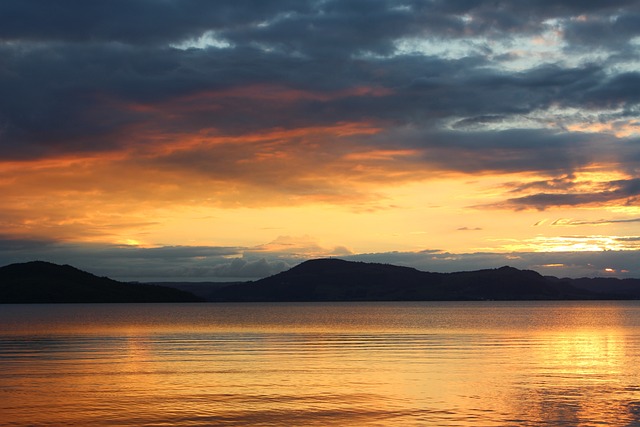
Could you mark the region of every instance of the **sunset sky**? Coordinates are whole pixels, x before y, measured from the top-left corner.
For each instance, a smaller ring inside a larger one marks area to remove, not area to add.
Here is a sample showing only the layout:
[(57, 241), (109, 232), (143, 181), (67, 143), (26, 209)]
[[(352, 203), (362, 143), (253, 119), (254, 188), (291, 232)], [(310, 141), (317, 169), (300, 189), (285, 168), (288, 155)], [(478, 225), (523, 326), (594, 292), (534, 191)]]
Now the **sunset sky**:
[(54, 0), (5, 0), (0, 5), (0, 265), (37, 259), (70, 264), (97, 274), (125, 280), (247, 280), (273, 274), (310, 258), (334, 256), (346, 259), (384, 262), (441, 272), (512, 266), (559, 276), (640, 277), (640, 1), (266, 0)]

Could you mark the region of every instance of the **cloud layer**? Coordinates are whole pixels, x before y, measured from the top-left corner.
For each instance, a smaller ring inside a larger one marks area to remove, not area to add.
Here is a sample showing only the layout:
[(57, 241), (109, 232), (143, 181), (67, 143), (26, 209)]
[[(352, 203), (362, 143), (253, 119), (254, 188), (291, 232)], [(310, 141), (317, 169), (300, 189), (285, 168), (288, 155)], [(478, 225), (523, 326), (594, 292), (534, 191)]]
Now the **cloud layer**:
[(333, 257), (356, 261), (388, 263), (416, 268), (424, 271), (449, 272), (493, 268), (508, 265), (523, 269), (532, 269), (542, 274), (563, 277), (640, 277), (640, 268), (637, 262), (637, 251), (613, 251), (517, 252), (495, 253), (482, 252), (470, 253), (453, 253), (436, 250), (426, 250), (411, 252), (385, 252), (366, 254), (351, 254), (343, 248), (324, 248), (304, 238), (281, 237), (277, 241), (254, 247), (205, 247), (183, 246), (148, 248), (129, 246), (86, 244), (68, 244), (56, 242), (14, 241), (7, 239), (0, 240), (0, 265), (37, 259), (43, 259), (62, 264), (70, 264), (99, 275), (127, 281), (242, 281), (260, 279), (288, 269), (310, 258)]

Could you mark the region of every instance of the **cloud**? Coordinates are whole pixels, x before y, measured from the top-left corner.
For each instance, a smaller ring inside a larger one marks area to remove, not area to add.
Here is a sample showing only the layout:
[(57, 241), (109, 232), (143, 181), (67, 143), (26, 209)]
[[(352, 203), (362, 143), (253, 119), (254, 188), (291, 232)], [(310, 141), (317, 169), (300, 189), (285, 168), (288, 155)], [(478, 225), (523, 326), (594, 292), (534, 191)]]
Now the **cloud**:
[(420, 252), (404, 252), (361, 254), (355, 255), (346, 259), (360, 261), (389, 263), (411, 267), (426, 271), (443, 272), (466, 271), (491, 268), (507, 265), (522, 269), (530, 269), (545, 275), (551, 275), (559, 277), (601, 277), (609, 274), (604, 270), (608, 268), (614, 269), (619, 277), (640, 277), (640, 269), (637, 264), (637, 250), (621, 251), (542, 252), (476, 253), (456, 253), (428, 251), (424, 253)]
[[(638, 2), (621, 0), (577, 2), (532, 1), (300, 0), (168, 0), (160, 2), (145, 0), (82, 1), (8, 0), (0, 3), (0, 187), (0, 231), (18, 248), (43, 241), (43, 254), (71, 250), (65, 245), (143, 240), (148, 231), (170, 221), (168, 211), (179, 208), (252, 208), (269, 206), (336, 205), (360, 213), (402, 204), (389, 195), (400, 186), (446, 179), (492, 181), (491, 199), (476, 208), (513, 210), (597, 207), (633, 208), (639, 197), (637, 174), (640, 157), (640, 74), (638, 70)], [(258, 248), (231, 248), (216, 254), (200, 247), (202, 260), (216, 259), (215, 265), (203, 265), (193, 249), (174, 246), (145, 251), (122, 250), (137, 259), (183, 259), (195, 269), (182, 273), (178, 264), (162, 266), (177, 275), (202, 274), (221, 264), (220, 271), (268, 270), (259, 261), (292, 244), (300, 254), (350, 254), (340, 241), (327, 248), (281, 239)], [(244, 264), (226, 259), (251, 254)], [(480, 195), (459, 195), (476, 204)]]
[[(101, 174), (115, 175), (113, 171), (129, 167), (128, 175), (142, 186), (149, 176), (172, 181), (180, 172), (216, 183), (224, 182), (298, 196), (307, 195), (333, 201), (367, 196), (355, 183), (425, 179), (440, 171), (468, 174), (567, 171), (587, 166), (606, 157), (633, 166), (640, 156), (637, 144), (620, 144), (615, 151), (599, 148), (612, 139), (547, 129), (531, 129), (518, 121), (529, 114), (539, 121), (571, 123), (571, 117), (550, 110), (554, 108), (632, 108), (638, 103), (636, 73), (608, 74), (603, 65), (590, 63), (573, 66), (547, 63), (512, 73), (493, 67), (489, 58), (478, 55), (455, 59), (423, 55), (395, 54), (388, 41), (412, 35), (450, 34), (462, 36), (472, 26), (472, 34), (511, 29), (534, 31), (536, 27), (517, 20), (610, 10), (611, 6), (567, 6), (548, 9), (539, 4), (524, 7), (502, 2), (496, 10), (475, 2), (457, 6), (410, 3), (405, 9), (394, 2), (377, 2), (364, 20), (359, 2), (294, 3), (230, 3), (166, 2), (153, 11), (146, 1), (102, 5), (68, 3), (77, 9), (36, 2), (7, 3), (7, 16), (20, 17), (29, 25), (4, 27), (2, 92), (8, 95), (0, 101), (1, 157), (9, 162), (57, 156), (101, 156), (104, 162), (113, 157), (114, 165), (102, 167)], [(193, 31), (214, 31), (229, 40), (231, 48), (175, 49), (165, 43), (193, 36)], [(380, 150), (411, 150), (415, 155), (385, 159), (362, 156)], [(446, 28), (423, 25), (432, 12), (447, 17)], [(62, 24), (85, 15), (91, 18), (78, 28)], [(58, 7), (57, 21), (43, 25), (42, 18)], [(159, 19), (146, 26), (137, 21), (146, 13)], [(522, 203), (546, 204), (544, 194)], [(379, 57), (353, 56), (364, 51), (376, 52)], [(111, 20), (120, 13), (127, 13), (124, 21)], [(284, 164), (300, 168), (285, 174)], [(342, 174), (340, 181), (322, 178)], [(314, 30), (330, 37), (312, 37)], [(344, 134), (346, 125), (357, 131)], [(156, 25), (168, 27), (161, 35)]]
[[(311, 258), (334, 256), (349, 260), (387, 263), (412, 267), (425, 271), (446, 272), (494, 268), (506, 265), (561, 277), (603, 276), (606, 268), (613, 268), (620, 277), (640, 277), (640, 270), (637, 262), (638, 250), (566, 252), (558, 252), (454, 253), (437, 250), (427, 250), (412, 252), (388, 252), (356, 254), (345, 248), (324, 249), (308, 237), (292, 237), (282, 236), (270, 243), (254, 247), (172, 246), (149, 248), (121, 245), (89, 244), (77, 244), (0, 238), (0, 265), (35, 260), (42, 260), (64, 264), (70, 264), (95, 274), (122, 280), (151, 281), (216, 281), (253, 280), (283, 271)], [(621, 242), (637, 248), (640, 239), (637, 235), (617, 238)]]
[(617, 108), (629, 108), (636, 107), (640, 101), (640, 90), (638, 86), (640, 83), (640, 73), (636, 72), (629, 72), (619, 74), (603, 80), (597, 87), (589, 88), (585, 93), (581, 105), (593, 108), (606, 108), (610, 109)]
[(482, 116), (469, 117), (456, 122), (451, 126), (455, 129), (472, 129), (484, 126), (488, 124), (501, 122), (504, 118), (504, 116), (498, 115), (480, 115)]
[[(3, 2), (0, 51), (4, 60), (0, 87), (6, 95), (0, 103), (0, 121), (7, 144), (2, 156), (20, 158), (81, 151), (107, 151), (145, 140), (144, 131), (152, 128), (175, 134), (197, 133), (209, 129), (235, 135), (267, 128), (334, 124), (338, 121), (366, 121), (398, 125), (450, 118), (463, 127), (475, 123), (489, 124), (556, 105), (587, 108), (631, 107), (638, 103), (638, 73), (606, 73), (603, 66), (591, 63), (572, 67), (549, 63), (517, 72), (498, 70), (482, 55), (453, 59), (421, 55), (396, 55), (388, 41), (410, 36), (465, 35), (490, 31), (533, 30), (531, 25), (519, 21), (615, 9), (609, 5), (576, 7), (516, 6), (501, 2), (497, 7), (477, 2), (454, 8), (439, 3), (398, 5), (394, 2), (375, 2), (364, 17), (360, 2), (221, 2), (169, 1), (153, 6), (148, 1), (112, 2), (102, 5), (71, 1), (53, 4), (37, 1)], [(165, 44), (206, 31), (214, 31), (229, 39), (233, 47), (179, 50)], [(364, 50), (389, 56), (351, 58)], [(436, 22), (450, 22), (440, 31)]]
[(0, 236), (0, 252), (7, 253), (16, 252), (14, 253), (27, 252), (35, 250), (49, 250), (57, 245), (57, 242), (53, 240), (48, 240), (42, 239), (38, 240), (34, 239), (22, 239), (9, 236)]
[(284, 257), (297, 257), (305, 259), (332, 256), (338, 256), (351, 255), (352, 251), (343, 246), (337, 246), (333, 248), (326, 248), (318, 244), (312, 237), (306, 236), (279, 236), (274, 240), (268, 243), (251, 248), (246, 253), (252, 256), (258, 256), (267, 253), (273, 256), (280, 255)]
[(618, 219), (601, 219), (593, 221), (584, 220), (580, 220), (565, 218), (561, 218), (556, 220), (551, 223), (552, 226), (572, 226), (595, 225), (600, 225), (619, 224), (640, 222), (640, 218)]
[[(637, 178), (596, 183), (589, 183), (591, 188), (586, 191), (575, 182), (567, 182), (565, 178), (561, 179), (562, 185), (557, 192), (536, 193), (520, 197), (512, 198), (490, 206), (495, 207), (515, 209), (534, 209), (543, 210), (554, 207), (573, 206), (604, 205), (610, 203), (634, 205), (640, 193), (640, 179)], [(534, 183), (519, 187), (518, 192), (527, 188), (546, 187), (551, 190), (554, 182), (559, 182), (555, 180), (550, 182)]]
[(236, 258), (229, 263), (216, 265), (209, 274), (213, 273), (212, 275), (216, 277), (235, 278), (258, 278), (270, 276), (290, 268), (292, 266), (283, 260), (269, 261), (265, 258), (261, 258), (257, 260), (252, 261)]
[(40, 0), (15, 1), (11, 0), (0, 5), (0, 39), (46, 41), (55, 40), (77, 42), (118, 42), (128, 44), (156, 45), (194, 37), (207, 30), (224, 27), (228, 25), (239, 26), (261, 22), (283, 11), (307, 11), (311, 2), (277, 0), (242, 0), (209, 2), (201, 0), (170, 0), (159, 3), (146, 0), (115, 0), (104, 3), (85, 2), (80, 0), (64, 0), (53, 3)]
[(613, 13), (605, 14), (591, 14), (580, 19), (575, 19), (568, 22), (564, 29), (564, 38), (573, 45), (583, 46), (592, 48), (597, 47), (610, 47), (614, 45), (623, 45), (633, 38), (639, 35), (640, 14), (637, 5), (633, 5), (633, 12), (620, 13), (614, 9)]
[[(364, 43), (371, 40), (385, 40), (401, 34), (413, 34), (423, 32), (437, 35), (462, 36), (519, 31), (538, 32), (546, 20), (587, 16), (591, 18), (616, 16), (620, 10), (638, 10), (634, 1), (572, 2), (533, 1), (524, 3), (504, 1), (492, 2), (465, 1), (461, 2), (383, 1), (372, 4), (361, 0), (331, 1), (243, 0), (210, 2), (201, 0), (165, 1), (159, 4), (148, 0), (116, 0), (105, 3), (89, 3), (78, 0), (68, 0), (52, 3), (40, 0), (11, 0), (3, 2), (0, 12), (0, 36), (5, 39), (91, 41), (115, 41), (134, 44), (157, 44), (194, 37), (208, 30), (229, 30), (236, 43), (244, 39), (253, 40), (283, 41), (295, 35), (304, 35), (303, 30), (315, 29), (319, 31), (301, 39), (315, 39), (332, 29), (339, 31), (340, 40), (355, 40)], [(621, 30), (633, 28), (632, 19), (623, 15), (614, 21)], [(350, 30), (347, 22), (355, 27)]]
[(173, 280), (200, 281), (251, 280), (272, 275), (289, 268), (307, 259), (351, 255), (351, 251), (343, 246), (324, 248), (308, 236), (281, 236), (266, 244), (249, 247), (198, 246), (167, 246), (143, 247), (132, 245), (118, 245), (99, 243), (65, 243), (53, 240), (34, 240), (3, 236), (0, 240), (0, 265), (37, 260), (41, 260), (63, 264), (70, 264), (98, 275), (102, 275), (122, 280), (151, 281), (169, 281)]

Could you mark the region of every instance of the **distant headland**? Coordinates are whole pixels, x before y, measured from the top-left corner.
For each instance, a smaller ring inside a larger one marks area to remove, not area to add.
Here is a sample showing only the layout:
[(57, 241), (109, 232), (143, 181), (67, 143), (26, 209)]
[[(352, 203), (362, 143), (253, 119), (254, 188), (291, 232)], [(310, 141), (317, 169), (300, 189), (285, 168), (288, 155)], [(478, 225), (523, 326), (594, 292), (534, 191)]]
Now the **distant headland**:
[(384, 264), (347, 261), (333, 258), (309, 260), (281, 273), (257, 281), (228, 283), (161, 283), (151, 284), (119, 282), (105, 277), (99, 277), (67, 265), (60, 265), (39, 261), (10, 265), (0, 268), (0, 303), (111, 303), (134, 302), (211, 302), (376, 301), (471, 301), (494, 300), (613, 300), (640, 299), (640, 279), (592, 278), (571, 279), (543, 276), (532, 270), (521, 270), (507, 266), (494, 269), (448, 273), (425, 272), (413, 268)]

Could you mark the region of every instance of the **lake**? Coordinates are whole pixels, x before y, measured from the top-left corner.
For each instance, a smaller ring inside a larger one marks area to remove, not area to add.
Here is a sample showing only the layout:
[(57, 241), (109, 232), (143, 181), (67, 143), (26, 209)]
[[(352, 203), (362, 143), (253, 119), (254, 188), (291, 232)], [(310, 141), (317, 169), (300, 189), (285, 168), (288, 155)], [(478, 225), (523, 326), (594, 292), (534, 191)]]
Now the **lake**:
[(0, 305), (0, 424), (51, 426), (482, 426), (640, 426), (640, 302), (393, 302), (381, 303), (163, 304)]

